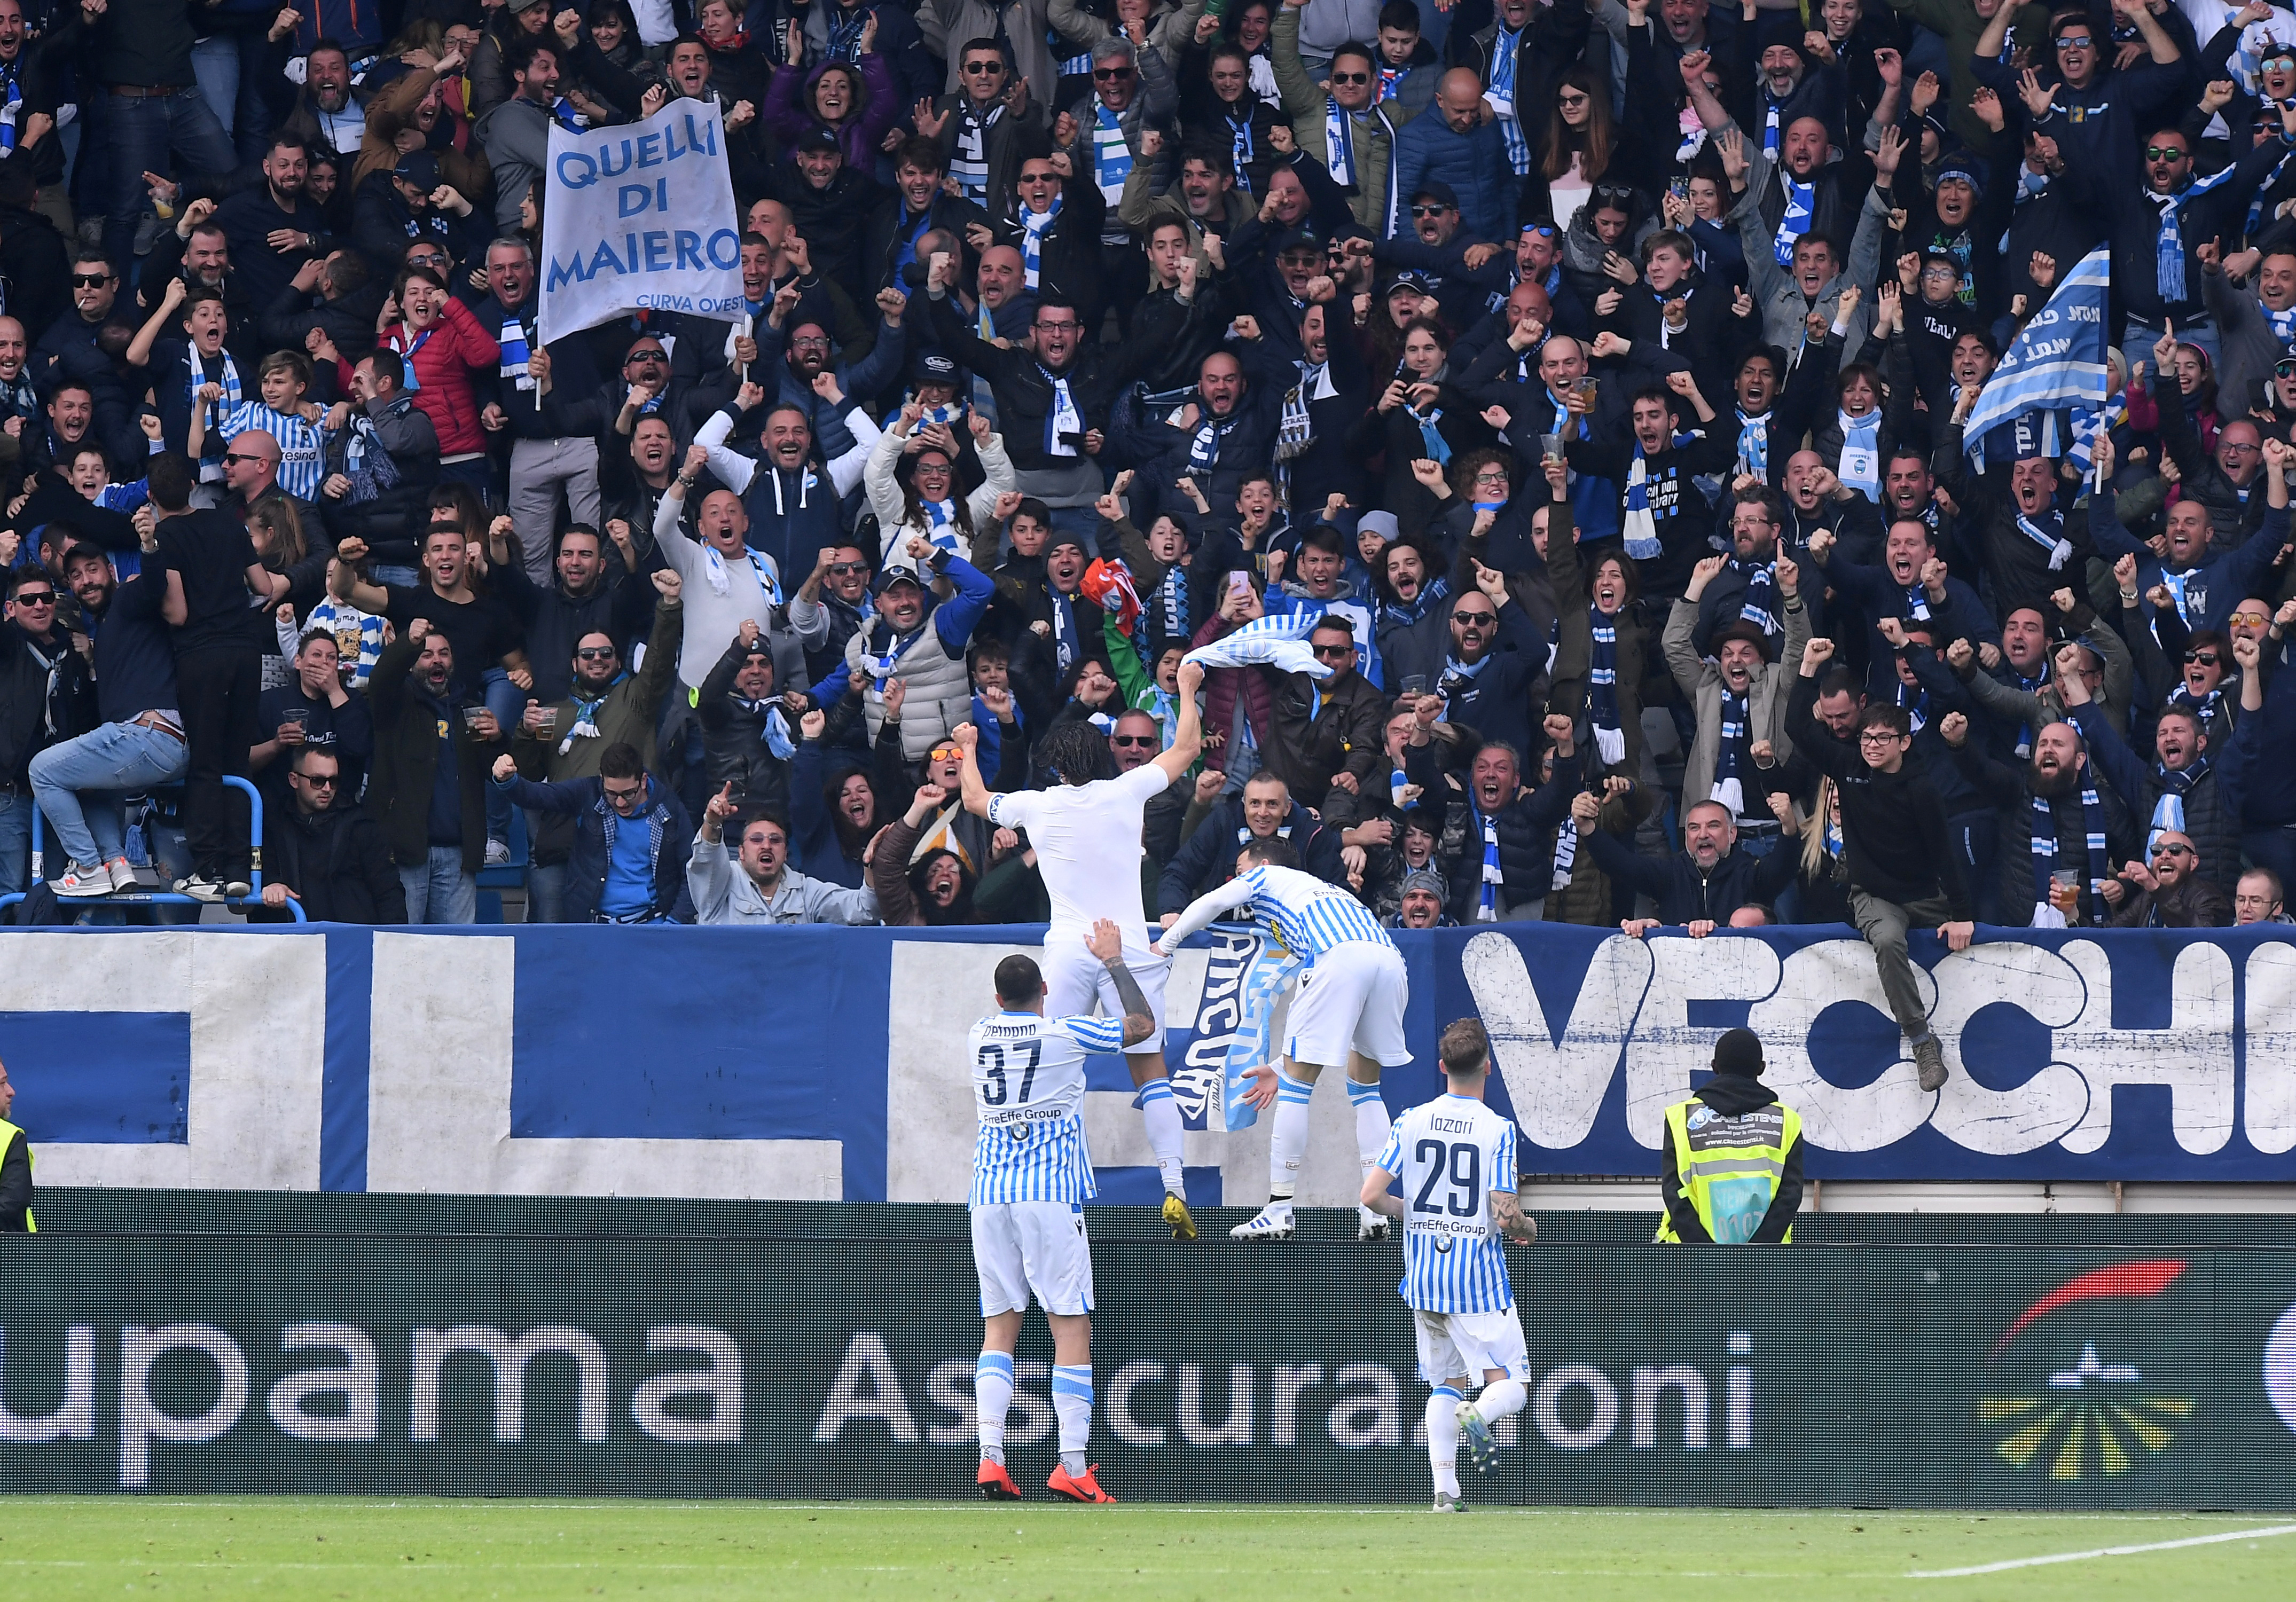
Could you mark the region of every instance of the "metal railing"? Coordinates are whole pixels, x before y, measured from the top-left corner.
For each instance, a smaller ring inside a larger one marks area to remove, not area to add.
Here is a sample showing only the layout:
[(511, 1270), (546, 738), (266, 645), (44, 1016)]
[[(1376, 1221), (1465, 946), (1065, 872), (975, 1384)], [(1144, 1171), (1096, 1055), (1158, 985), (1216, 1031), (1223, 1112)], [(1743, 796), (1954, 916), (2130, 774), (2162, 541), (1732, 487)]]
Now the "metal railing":
[[(249, 895), (212, 904), (167, 887), (115, 891), (102, 897), (73, 898), (69, 904), (86, 908), (153, 905), (187, 905), (224, 904), (243, 912), (250, 907), (261, 907), (263, 888), (261, 851), (264, 810), (261, 794), (249, 780), (226, 775), (223, 783), (245, 794), (250, 806), (250, 865)], [(44, 881), (44, 817), (36, 804), (32, 812), (30, 840), (30, 882), (34, 887)], [(291, 896), (283, 905), (297, 924), (308, 921), (298, 901)], [(0, 895), (0, 909), (13, 905), (27, 899), (29, 890)], [(155, 791), (180, 792), (181, 785), (155, 787)]]

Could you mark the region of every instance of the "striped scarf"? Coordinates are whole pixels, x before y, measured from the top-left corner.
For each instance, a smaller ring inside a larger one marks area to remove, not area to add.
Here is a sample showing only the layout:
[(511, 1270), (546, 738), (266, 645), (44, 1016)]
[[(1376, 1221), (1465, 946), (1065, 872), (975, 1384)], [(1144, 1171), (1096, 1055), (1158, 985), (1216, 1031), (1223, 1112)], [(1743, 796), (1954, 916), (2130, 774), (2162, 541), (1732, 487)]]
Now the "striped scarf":
[(1766, 636), (1775, 638), (1782, 634), (1782, 626), (1775, 613), (1775, 562), (1742, 561), (1734, 555), (1727, 560), (1730, 569), (1744, 574), (1747, 581), (1740, 603), (1739, 618), (1759, 626)]
[(1767, 482), (1769, 475), (1769, 430), (1771, 413), (1767, 412), (1751, 417), (1742, 410), (1736, 412), (1739, 426), (1737, 451), (1740, 470)]
[[(1648, 496), (1648, 472), (1644, 448), (1639, 438), (1636, 438), (1625, 488), (1625, 512), (1623, 528), (1626, 553), (1638, 561), (1656, 559), (1662, 552)], [(1697, 437), (1691, 433), (1676, 433), (1672, 437), (1670, 449), (1679, 449)]]
[(1496, 893), (1505, 881), (1501, 862), (1496, 813), (1485, 813), (1470, 800), (1470, 807), (1479, 825), (1481, 842), (1481, 862), (1479, 896), (1475, 920), (1481, 922), (1497, 921)]
[(1608, 766), (1624, 761), (1625, 745), (1617, 698), (1617, 638), (1615, 625), (1604, 613), (1589, 606), (1591, 646), (1588, 681), (1588, 713), (1601, 759)]
[(1530, 169), (1529, 151), (1515, 104), (1521, 30), (1510, 31), (1501, 25), (1493, 40), (1489, 98), (1509, 108), (1498, 118), (1511, 168), (1518, 177), (1528, 176)]
[(2185, 797), (2210, 771), (2207, 757), (2200, 756), (2187, 768), (2175, 771), (2161, 765), (2156, 771), (2161, 790), (2147, 832), (2146, 853), (2148, 861), (2163, 831), (2187, 832)]
[[(2089, 922), (2102, 923), (2105, 903), (2102, 889), (2109, 870), (2104, 814), (2091, 768), (2085, 765), (2080, 793), (2089, 892)], [(2046, 905), (2059, 857), (2058, 832), (2049, 799), (2037, 794), (2030, 797), (2030, 846), (2036, 904)]]
[(1334, 100), (1327, 97), (1325, 117), (1326, 170), (1332, 182), (1344, 188), (1355, 188), (1357, 180), (1350, 119), (1347, 111)]
[(1749, 695), (1731, 692), (1726, 686), (1721, 692), (1718, 738), (1710, 798), (1726, 807), (1734, 820), (1744, 813), (1743, 760), (1748, 751), (1748, 732), (1751, 721)]
[(1844, 412), (1837, 412), (1843, 441), (1839, 460), (1840, 482), (1864, 495), (1869, 502), (1879, 503), (1881, 486), (1879, 445), (1880, 413), (1878, 409), (1856, 418)]
[(1056, 196), (1047, 210), (1040, 214), (1022, 208), (1018, 218), (1023, 232), (1023, 248), (1025, 286), (1032, 290), (1040, 288), (1042, 243), (1044, 235), (1062, 210), (1062, 197)]

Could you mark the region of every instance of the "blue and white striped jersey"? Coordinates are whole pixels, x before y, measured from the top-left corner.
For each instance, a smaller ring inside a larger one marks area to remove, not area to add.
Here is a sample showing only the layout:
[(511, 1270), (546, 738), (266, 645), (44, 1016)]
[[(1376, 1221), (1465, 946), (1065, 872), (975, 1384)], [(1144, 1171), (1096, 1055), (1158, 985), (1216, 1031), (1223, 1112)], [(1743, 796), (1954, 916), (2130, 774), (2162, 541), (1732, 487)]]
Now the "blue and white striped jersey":
[(1393, 949), (1392, 939), (1374, 913), (1349, 890), (1298, 870), (1259, 863), (1234, 882), (1249, 888), (1250, 899), (1238, 911), (1269, 931), (1294, 955), (1309, 961), (1338, 944), (1352, 941), (1368, 942)]
[(1086, 1088), (1085, 1058), (1088, 1053), (1120, 1051), (1123, 1042), (1123, 1020), (1074, 1017), (1049, 1019), (1033, 1013), (998, 1012), (974, 1024), (969, 1042), (980, 1125), (968, 1206), (1032, 1201), (1078, 1203), (1096, 1194), (1080, 1112)]
[(324, 478), (326, 431), (299, 414), (278, 413), (259, 400), (250, 400), (233, 409), (217, 425), (225, 441), (239, 433), (256, 429), (272, 435), (283, 452), (276, 476), (280, 489), (307, 502), (316, 498)]
[(1405, 1206), (1405, 1275), (1398, 1289), (1409, 1306), (1416, 1310), (1447, 1312), (1501, 1312), (1514, 1305), (1500, 1236), (1489, 1215), (1489, 1196), (1494, 1190), (1513, 1193), (1517, 1189), (1515, 1125), (1476, 1099), (1448, 1095), (1407, 1110), (1396, 1120), (1377, 1166), (1399, 1177)]

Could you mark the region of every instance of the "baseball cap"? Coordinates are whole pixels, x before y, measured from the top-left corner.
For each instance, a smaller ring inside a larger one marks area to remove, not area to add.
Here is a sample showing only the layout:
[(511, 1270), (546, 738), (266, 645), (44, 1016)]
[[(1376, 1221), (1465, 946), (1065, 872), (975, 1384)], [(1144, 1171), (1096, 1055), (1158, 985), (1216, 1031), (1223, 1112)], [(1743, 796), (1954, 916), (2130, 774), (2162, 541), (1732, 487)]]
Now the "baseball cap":
[(941, 352), (929, 351), (920, 356), (917, 365), (916, 377), (918, 382), (954, 385), (960, 381), (960, 371), (953, 359)]
[(1414, 204), (1423, 200), (1432, 201), (1451, 209), (1458, 209), (1459, 203), (1455, 191), (1447, 184), (1436, 180), (1423, 182), (1415, 190), (1411, 198)]
[(1274, 254), (1279, 257), (1291, 251), (1304, 249), (1320, 254), (1323, 248), (1321, 240), (1311, 228), (1301, 226), (1288, 230), (1279, 236), (1275, 243)]
[(426, 193), (437, 188), (442, 181), (438, 158), (428, 150), (418, 150), (401, 156), (394, 169), (394, 176), (421, 189)]
[(808, 129), (794, 142), (793, 150), (800, 153), (814, 151), (842, 153), (836, 134), (825, 127), (816, 126)]
[(904, 553), (886, 561), (872, 581), (871, 591), (873, 594), (882, 594), (896, 582), (908, 582), (922, 588), (924, 583), (913, 561)]
[(1387, 285), (1382, 294), (1391, 296), (1398, 289), (1407, 289), (1423, 297), (1431, 296), (1433, 291), (1426, 275), (1414, 270), (1399, 274)]

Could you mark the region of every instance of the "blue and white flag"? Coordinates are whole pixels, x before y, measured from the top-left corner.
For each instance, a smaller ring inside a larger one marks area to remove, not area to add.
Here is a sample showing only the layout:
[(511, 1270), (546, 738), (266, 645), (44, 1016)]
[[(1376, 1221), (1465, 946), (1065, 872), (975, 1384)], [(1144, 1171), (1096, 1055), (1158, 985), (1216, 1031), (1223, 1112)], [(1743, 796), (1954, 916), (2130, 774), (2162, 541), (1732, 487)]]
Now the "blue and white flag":
[(1964, 427), (1964, 448), (1980, 470), (1984, 470), (1982, 440), (1997, 427), (2032, 413), (2068, 407), (2101, 411), (2107, 392), (2105, 315), (2110, 266), (2108, 249), (2101, 247), (2083, 257), (2013, 340), (1982, 391)]
[(1211, 667), (1233, 667), (1260, 664), (1271, 665), (1285, 673), (1304, 673), (1318, 680), (1330, 677), (1333, 670), (1316, 659), (1306, 642), (1323, 616), (1324, 608), (1309, 602), (1307, 607), (1286, 615), (1266, 616), (1250, 622), (1220, 639), (1187, 652), (1183, 660)]

